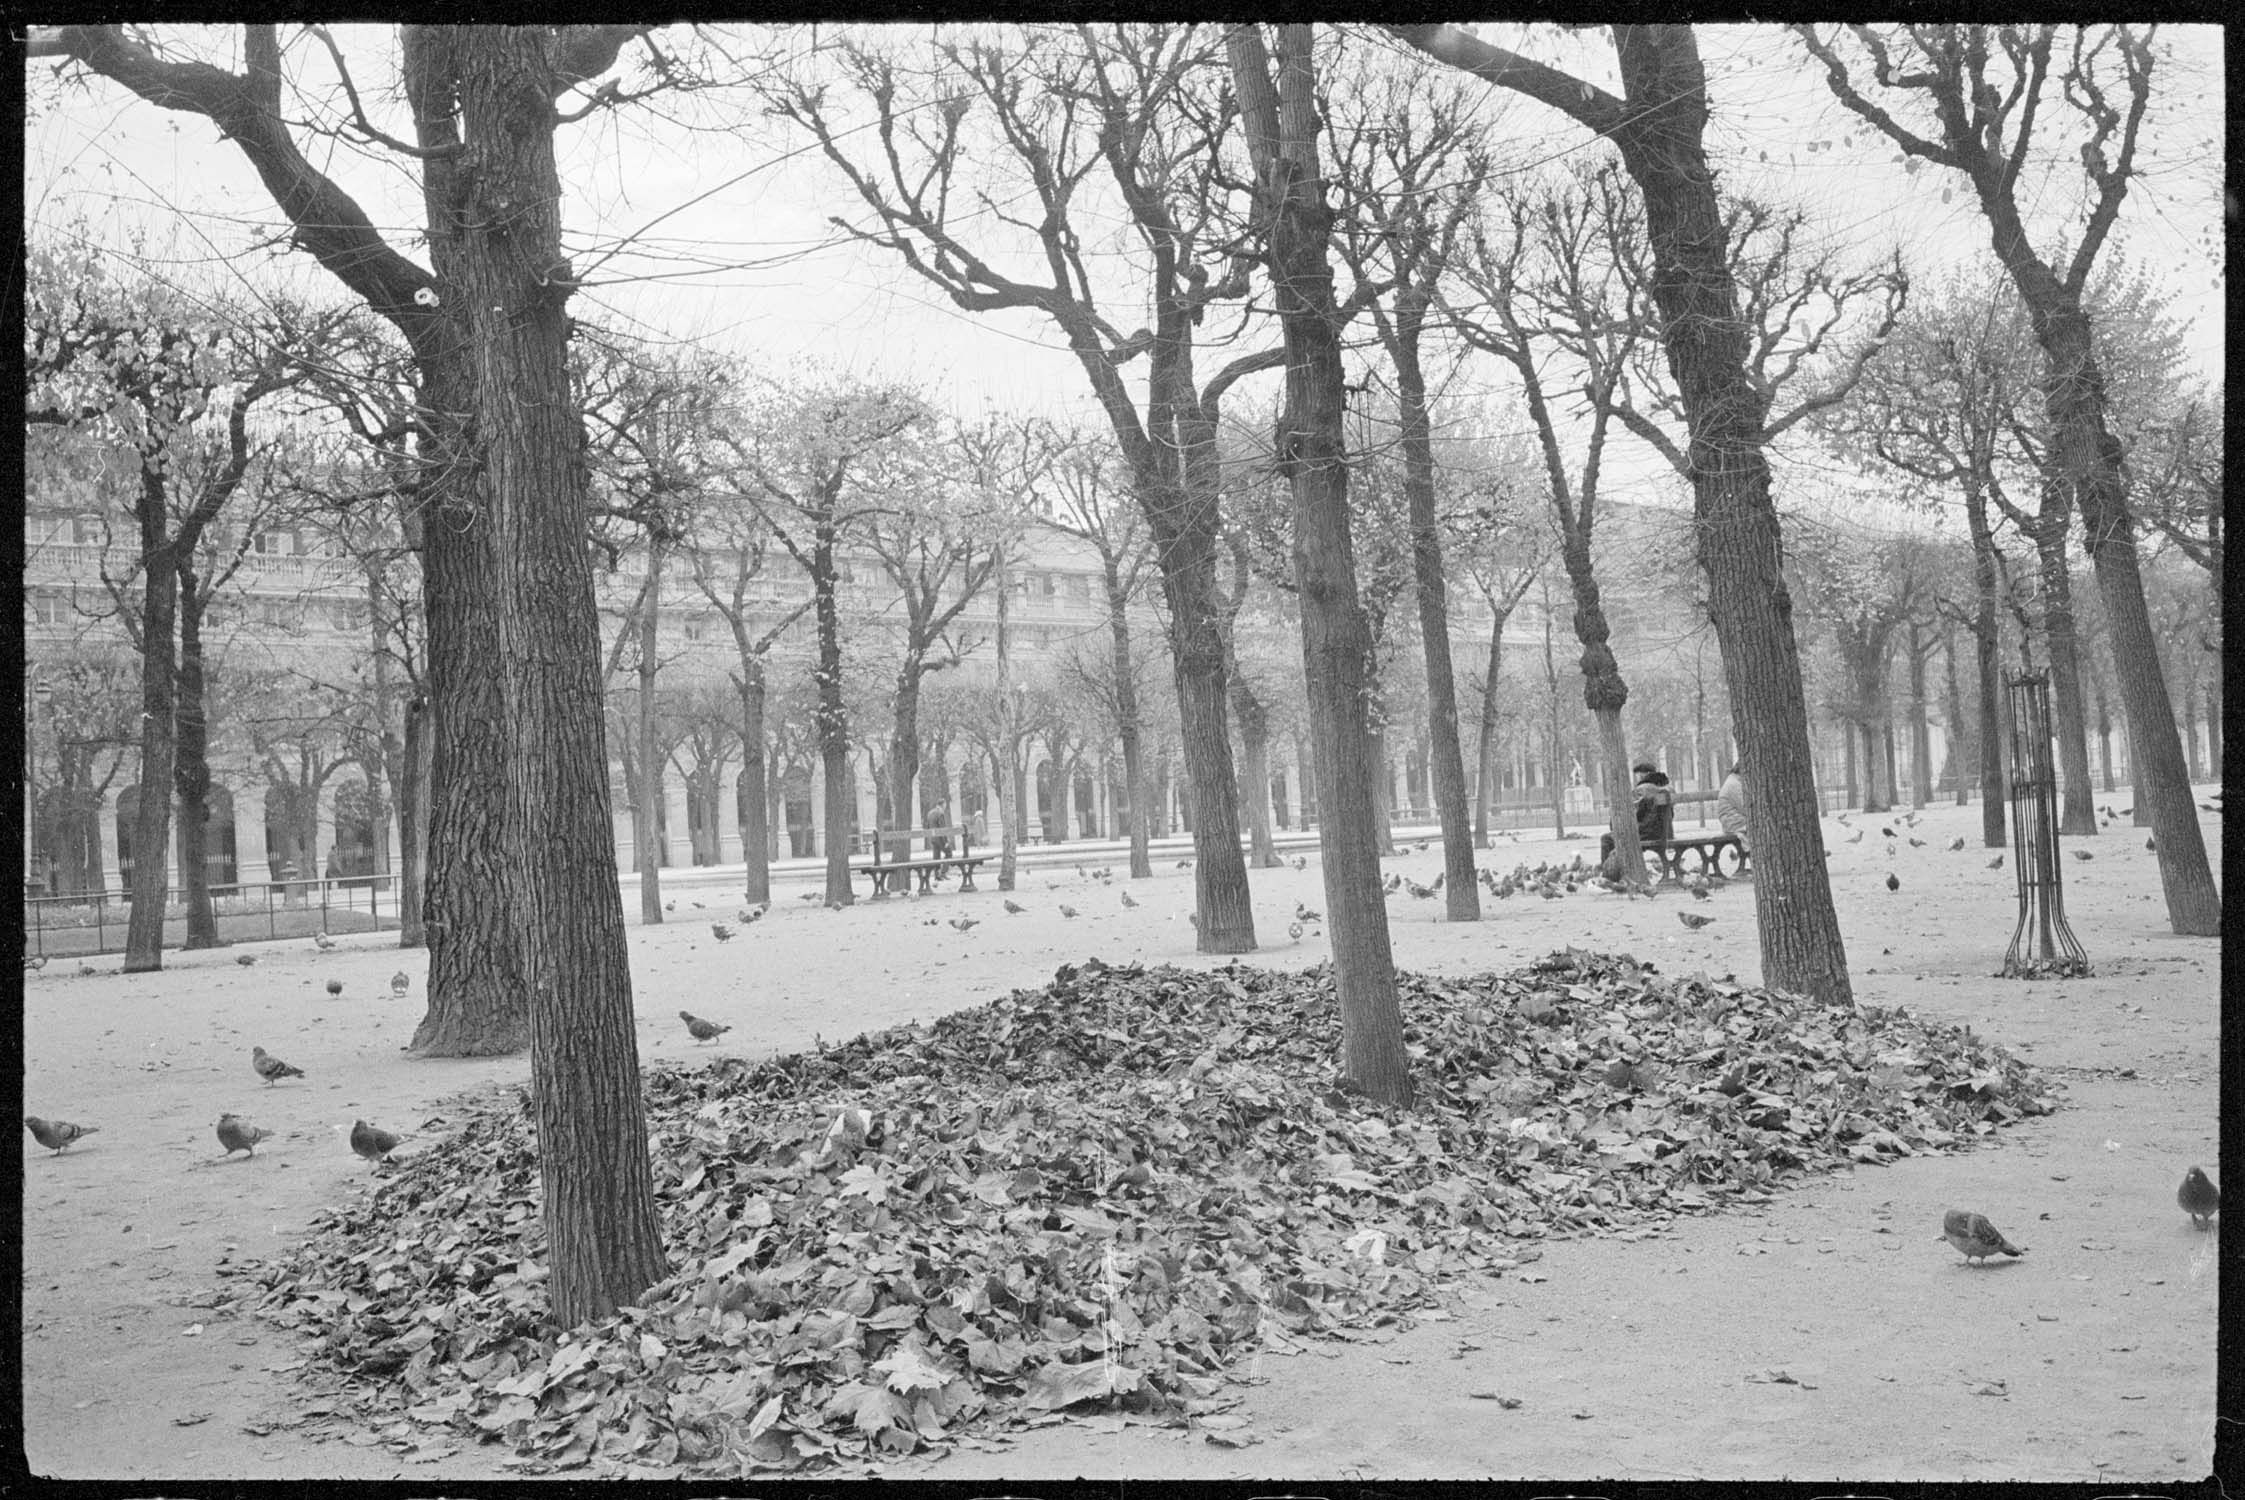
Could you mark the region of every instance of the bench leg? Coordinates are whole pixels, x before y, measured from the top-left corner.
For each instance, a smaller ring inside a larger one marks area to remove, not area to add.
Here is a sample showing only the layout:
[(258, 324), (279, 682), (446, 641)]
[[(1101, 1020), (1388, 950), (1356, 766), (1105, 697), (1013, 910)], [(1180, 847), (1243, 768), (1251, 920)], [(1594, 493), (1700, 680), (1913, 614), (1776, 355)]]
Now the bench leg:
[(976, 890), (972, 864), (962, 863), (959, 868), (961, 879), (961, 892)]

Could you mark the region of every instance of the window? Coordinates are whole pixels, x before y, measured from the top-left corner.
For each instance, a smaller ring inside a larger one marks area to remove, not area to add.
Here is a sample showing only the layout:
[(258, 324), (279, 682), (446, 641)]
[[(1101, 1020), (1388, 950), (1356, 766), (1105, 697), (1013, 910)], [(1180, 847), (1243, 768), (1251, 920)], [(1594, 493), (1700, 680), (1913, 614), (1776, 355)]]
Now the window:
[(1091, 595), (1089, 575), (1076, 574), (1069, 577), (1069, 594), (1077, 600), (1088, 600)]
[(265, 556), (290, 556), (296, 553), (296, 537), (294, 531), (276, 530), (260, 532), (252, 539), (252, 548), (255, 553)]
[(57, 626), (69, 623), (73, 613), (67, 595), (54, 591), (41, 590), (31, 593), (27, 599), (27, 612), (30, 622), (38, 625)]
[(106, 530), (102, 517), (96, 514), (80, 514), (73, 517), (71, 541), (84, 545), (99, 545), (104, 541)]
[(708, 638), (709, 624), (706, 616), (695, 615), (685, 617), (682, 623), (682, 637), (689, 642), (702, 642)]

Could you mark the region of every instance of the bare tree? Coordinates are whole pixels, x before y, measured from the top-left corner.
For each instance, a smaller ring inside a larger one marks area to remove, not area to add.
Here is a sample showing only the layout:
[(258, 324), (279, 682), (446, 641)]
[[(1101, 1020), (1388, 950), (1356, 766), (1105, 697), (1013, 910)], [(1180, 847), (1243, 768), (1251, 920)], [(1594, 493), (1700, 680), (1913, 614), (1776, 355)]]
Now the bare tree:
[(1286, 346), (1287, 402), (1274, 446), (1276, 465), (1295, 496), (1294, 555), (1313, 750), (1319, 770), (1321, 864), (1333, 938), (1335, 984), (1341, 1019), (1341, 1071), (1344, 1083), (1383, 1105), (1406, 1106), (1413, 1098), (1379, 869), (1369, 746), (1360, 726), (1372, 641), (1357, 590), (1349, 526), (1344, 381), (1340, 334), (1346, 316), (1335, 300), (1328, 251), (1333, 222), (1317, 140), (1319, 125), (1311, 26), (1291, 23), (1275, 28), (1275, 47), (1267, 52), (1260, 25), (1232, 26), (1225, 37), (1255, 175), (1255, 224), (1260, 230)]
[[(1238, 356), (1204, 379), (1195, 369), (1199, 325), (1211, 311), (1247, 292), (1251, 261), (1229, 245), (1218, 159), (1231, 108), (1215, 82), (1211, 43), (1189, 27), (1165, 25), (1023, 29), (1012, 44), (938, 42), (935, 65), (917, 77), (862, 46), (841, 49), (855, 97), (871, 107), (865, 136), (832, 114), (829, 88), (799, 79), (776, 81), (767, 92), (772, 107), (809, 133), (863, 201), (870, 224), (834, 220), (849, 235), (885, 248), (971, 313), (1018, 309), (1042, 313), (1063, 333), (1111, 424), (1153, 538), (1164, 585), (1186, 764), (1194, 790), (1198, 948), (1205, 953), (1251, 952), (1255, 942), (1229, 745), (1223, 643), (1215, 596), (1220, 555), (1216, 436), (1222, 396), (1242, 376), (1280, 364), (1280, 348)], [(1152, 324), (1127, 334), (1101, 310), (1075, 200), (1104, 167), (1146, 276), (1132, 300), (1151, 309)], [(1022, 193), (1028, 206), (988, 214), (994, 245), (1021, 247), (1047, 281), (1007, 274), (990, 246), (971, 247), (963, 237), (966, 204), (1003, 203)], [(986, 139), (995, 149), (974, 166), (1002, 175), (987, 194), (970, 192), (965, 152)], [(1126, 387), (1122, 367), (1144, 357), (1149, 375), (1143, 404)], [(991, 129), (978, 137), (966, 127), (979, 114)]]
[(1622, 96), (1445, 24), (1397, 27), (1410, 44), (1492, 83), (1536, 99), (1613, 144), (1640, 190), (1668, 364), (1688, 420), (1698, 555), (1707, 577), (1709, 609), (1721, 644), (1735, 737), (1756, 768), (1747, 785), (1759, 871), (1756, 906), (1764, 981), (1834, 1005), (1848, 1002), (1852, 991), (1823, 856), (1798, 649), (1792, 629), (1764, 445), (1771, 400), (1750, 374), (1751, 346), (1729, 255), (1729, 238), (1703, 143), (1708, 111), (1706, 78), (1695, 37), (1687, 25), (1626, 25), (1612, 28)]
[[(2059, 50), (2056, 24), (1999, 26), (1913, 25), (1895, 30), (1848, 28), (1883, 96), (1921, 105), (1925, 124), (1910, 124), (1858, 88), (1836, 42), (1806, 24), (1794, 30), (1842, 105), (1914, 157), (1957, 172), (1971, 185), (1988, 224), (1994, 253), (2023, 299), (2045, 361), (2040, 377), (2055, 462), (2077, 505), (2110, 627), (2119, 680), (2135, 742), (2140, 806), (2149, 806), (2171, 928), (2180, 935), (2219, 935), (2221, 902), (2211, 875), (2144, 593), (2121, 444), (2108, 422), (2108, 391), (2085, 294), (2094, 268), (2135, 175), (2135, 155), (2154, 70), (2153, 29), (2116, 26), (2070, 28), (2069, 45)], [(2071, 253), (2058, 257), (2036, 250), (2020, 202), (2020, 178), (2038, 143), (2076, 148), (2090, 199), (2086, 222), (2068, 225)]]

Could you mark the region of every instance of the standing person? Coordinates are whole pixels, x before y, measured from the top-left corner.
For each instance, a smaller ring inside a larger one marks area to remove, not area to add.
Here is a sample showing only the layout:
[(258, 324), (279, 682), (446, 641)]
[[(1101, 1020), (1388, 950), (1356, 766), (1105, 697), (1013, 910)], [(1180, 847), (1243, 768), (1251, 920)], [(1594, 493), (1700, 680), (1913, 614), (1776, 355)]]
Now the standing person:
[(1718, 791), (1716, 809), (1719, 822), (1725, 833), (1738, 839), (1742, 852), (1750, 851), (1746, 797), (1741, 767), (1735, 763), (1729, 770)]
[(949, 821), (947, 804), (940, 799), (927, 809), (925, 816), (925, 824), (928, 830), (930, 854), (937, 858), (950, 857), (952, 841), (948, 833)]

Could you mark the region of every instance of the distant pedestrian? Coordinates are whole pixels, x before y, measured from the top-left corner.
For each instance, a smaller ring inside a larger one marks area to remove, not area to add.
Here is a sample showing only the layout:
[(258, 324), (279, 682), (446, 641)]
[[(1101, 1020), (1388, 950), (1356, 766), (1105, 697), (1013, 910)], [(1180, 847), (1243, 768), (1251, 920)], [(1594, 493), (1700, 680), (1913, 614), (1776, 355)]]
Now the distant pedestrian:
[(929, 833), (929, 846), (932, 855), (937, 858), (947, 858), (951, 854), (952, 840), (949, 834), (949, 818), (947, 806), (943, 801), (939, 800), (926, 810), (925, 823)]
[(1741, 767), (1735, 764), (1729, 770), (1718, 791), (1716, 806), (1718, 819), (1725, 833), (1738, 839), (1743, 852), (1750, 849), (1748, 834), (1748, 814)]
[(988, 847), (986, 807), (977, 806), (967, 825), (967, 834), (972, 846)]

